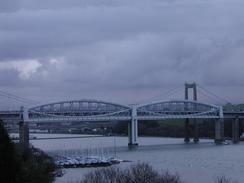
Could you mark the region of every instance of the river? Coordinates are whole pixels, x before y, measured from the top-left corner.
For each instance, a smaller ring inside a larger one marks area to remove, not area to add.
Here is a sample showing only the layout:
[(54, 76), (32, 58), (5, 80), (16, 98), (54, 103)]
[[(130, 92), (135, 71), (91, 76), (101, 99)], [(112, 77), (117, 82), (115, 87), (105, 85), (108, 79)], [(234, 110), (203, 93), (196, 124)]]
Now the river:
[[(115, 155), (124, 160), (131, 160), (131, 163), (122, 163), (116, 166), (126, 167), (133, 163), (142, 162), (147, 162), (159, 171), (163, 170), (167, 170), (171, 173), (178, 173), (183, 181), (186, 183), (212, 183), (216, 177), (225, 175), (227, 177), (242, 183), (244, 182), (244, 143), (225, 145), (215, 145), (212, 140), (201, 139), (199, 144), (190, 143), (186, 145), (181, 138), (142, 137), (139, 137), (139, 147), (131, 149), (127, 148), (128, 138), (126, 137), (92, 137), (90, 138), (61, 139), (47, 140), (31, 140), (31, 144), (51, 154), (68, 155), (80, 155), (84, 156), (88, 154), (91, 155)], [(79, 182), (84, 174), (94, 169), (95, 168), (78, 168), (76, 169), (66, 169), (64, 177), (56, 178), (55, 183)], [(33, 134), (37, 137), (56, 137), (65, 136), (69, 137), (73, 135), (54, 134)]]

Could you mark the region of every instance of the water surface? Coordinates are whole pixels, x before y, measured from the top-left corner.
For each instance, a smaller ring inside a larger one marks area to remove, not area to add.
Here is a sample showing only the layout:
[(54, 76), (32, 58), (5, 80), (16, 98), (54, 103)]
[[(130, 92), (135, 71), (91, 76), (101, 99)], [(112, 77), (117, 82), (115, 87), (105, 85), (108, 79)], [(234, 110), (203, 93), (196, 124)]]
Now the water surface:
[[(184, 182), (189, 183), (212, 183), (216, 177), (224, 175), (242, 183), (244, 182), (243, 174), (244, 170), (244, 159), (243, 155), (244, 149), (244, 143), (242, 142), (237, 145), (215, 145), (212, 140), (201, 140), (199, 144), (189, 143), (191, 144), (184, 144), (183, 139), (173, 138), (149, 137), (139, 137), (139, 148), (130, 149), (127, 147), (128, 139), (127, 137), (95, 137), (93, 138), (67, 139), (43, 140), (36, 140), (30, 141), (33, 145), (51, 154), (81, 156), (94, 155), (101, 155), (106, 156), (110, 155), (114, 156), (115, 155), (123, 159), (132, 161), (132, 163), (142, 162), (148, 162), (156, 169), (160, 171), (163, 170), (168, 170), (172, 173), (178, 173)], [(66, 169), (66, 173), (62, 178), (57, 178), (55, 182), (57, 183), (78, 182), (85, 173), (96, 168), (78, 168), (76, 169)], [(122, 163), (115, 166), (125, 167), (130, 165), (131, 163)], [(41, 137), (50, 136), (48, 133), (44, 135), (41, 135)], [(50, 135), (52, 136), (65, 136), (67, 135)], [(35, 136), (39, 137), (36, 133)]]

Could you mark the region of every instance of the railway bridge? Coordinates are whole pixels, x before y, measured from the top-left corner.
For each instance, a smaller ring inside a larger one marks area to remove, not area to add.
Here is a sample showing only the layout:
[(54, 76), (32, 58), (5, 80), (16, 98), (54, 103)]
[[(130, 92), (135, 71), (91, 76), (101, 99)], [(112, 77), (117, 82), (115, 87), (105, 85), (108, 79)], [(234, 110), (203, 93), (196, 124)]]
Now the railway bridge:
[[(156, 101), (142, 104), (127, 105), (114, 103), (98, 100), (79, 100), (65, 101), (41, 105), (27, 109), (22, 107), (20, 111), (4, 111), (0, 112), (0, 116), (4, 121), (4, 117), (12, 116), (19, 119), (19, 124), (20, 142), (27, 146), (29, 145), (29, 136), (28, 125), (31, 123), (49, 123), (72, 122), (78, 122), (115, 121), (123, 121), (128, 123), (128, 145), (133, 146), (138, 145), (138, 123), (145, 120), (150, 121), (154, 121), (170, 119), (185, 119), (185, 142), (189, 142), (189, 121), (190, 119), (194, 121), (194, 142), (199, 142), (198, 133), (198, 119), (213, 119), (215, 126), (215, 143), (221, 143), (224, 139), (224, 118), (233, 118), (233, 142), (239, 142), (239, 127), (240, 119), (244, 117), (244, 112), (223, 111), (222, 106), (204, 103), (197, 101), (197, 93), (196, 84), (185, 84), (185, 100)], [(188, 90), (193, 88), (193, 100), (189, 100)]]

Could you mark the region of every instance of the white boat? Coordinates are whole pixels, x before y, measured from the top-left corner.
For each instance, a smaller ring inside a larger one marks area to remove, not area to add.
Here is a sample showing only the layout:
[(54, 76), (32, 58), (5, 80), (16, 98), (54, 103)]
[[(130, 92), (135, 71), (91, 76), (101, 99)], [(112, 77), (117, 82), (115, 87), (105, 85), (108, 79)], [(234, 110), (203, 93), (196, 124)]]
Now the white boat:
[(225, 141), (221, 144), (226, 145), (230, 145), (230, 142), (226, 141)]

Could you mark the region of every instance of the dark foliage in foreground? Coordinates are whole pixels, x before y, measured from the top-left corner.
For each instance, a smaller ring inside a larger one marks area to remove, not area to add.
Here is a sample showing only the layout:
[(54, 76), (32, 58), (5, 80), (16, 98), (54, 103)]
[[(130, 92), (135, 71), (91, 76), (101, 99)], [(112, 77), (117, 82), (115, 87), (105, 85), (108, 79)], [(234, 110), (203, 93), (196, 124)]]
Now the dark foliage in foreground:
[[(166, 171), (167, 172), (162, 172), (160, 173), (154, 169), (149, 165), (146, 163), (138, 163), (138, 164), (130, 166), (130, 167), (126, 169), (122, 169), (117, 167), (113, 167), (98, 169), (86, 174), (81, 182), (82, 183), (182, 183), (178, 174), (171, 174)], [(215, 183), (239, 183), (223, 176), (220, 177), (217, 177), (214, 182)]]
[(155, 170), (149, 165), (145, 163), (140, 163), (131, 166), (127, 169), (123, 169), (116, 167), (105, 168), (96, 170), (89, 173), (85, 175), (84, 179), (80, 182), (83, 183), (179, 183), (181, 182), (178, 175), (172, 175), (167, 172), (161, 173), (159, 173)]
[(54, 177), (53, 173), (55, 169), (55, 166), (52, 159), (47, 155), (45, 153), (38, 149), (33, 148), (29, 149), (23, 149), (20, 145), (16, 147), (21, 163), (21, 172), (22, 178), (24, 183), (50, 183), (53, 181)]
[(52, 183), (54, 176), (52, 172), (55, 170), (55, 166), (51, 158), (49, 157), (43, 152), (37, 149), (33, 148), (28, 149), (24, 148), (18, 144), (14, 144), (9, 137), (7, 132), (4, 128), (2, 123), (0, 120), (0, 158), (1, 156), (0, 165), (0, 182), (3, 183)]
[(19, 158), (17, 152), (15, 151), (15, 147), (8, 135), (7, 131), (5, 130), (3, 126), (3, 123), (0, 118), (0, 159), (1, 157), (0, 164), (0, 182), (5, 183), (14, 183), (20, 181), (22, 181), (21, 172), (21, 166)]
[(234, 181), (230, 179), (225, 177), (226, 176), (220, 176), (222, 177), (217, 177), (215, 181), (215, 183), (239, 183), (236, 181)]

